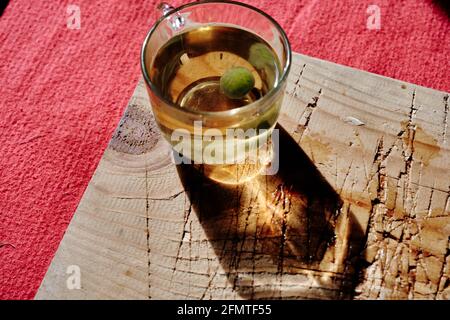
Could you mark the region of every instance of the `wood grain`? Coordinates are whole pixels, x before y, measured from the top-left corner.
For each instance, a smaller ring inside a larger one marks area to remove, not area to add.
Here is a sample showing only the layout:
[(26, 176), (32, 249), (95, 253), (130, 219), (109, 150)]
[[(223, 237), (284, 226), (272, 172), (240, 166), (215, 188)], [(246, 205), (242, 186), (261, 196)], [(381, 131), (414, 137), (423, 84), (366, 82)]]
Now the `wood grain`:
[[(256, 298), (311, 299), (450, 299), (450, 258), (449, 251), (450, 225), (450, 134), (448, 114), (448, 94), (304, 56), (295, 54), (280, 118), (280, 169), (277, 175), (259, 178), (239, 186), (224, 186), (207, 180), (189, 165), (176, 166), (172, 163), (170, 147), (160, 136), (153, 119), (143, 82), (139, 83), (126, 111), (83, 197), (37, 294), (36, 299), (206, 299)], [(80, 266), (81, 274), (81, 289), (68, 290), (66, 283), (68, 277), (67, 268), (72, 265)]]

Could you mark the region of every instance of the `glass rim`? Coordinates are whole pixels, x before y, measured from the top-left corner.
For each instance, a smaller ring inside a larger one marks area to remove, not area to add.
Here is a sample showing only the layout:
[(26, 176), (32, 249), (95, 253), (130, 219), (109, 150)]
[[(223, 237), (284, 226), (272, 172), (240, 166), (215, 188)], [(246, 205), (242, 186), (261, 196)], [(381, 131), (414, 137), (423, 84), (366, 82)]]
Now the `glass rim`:
[[(231, 0), (202, 0), (185, 4), (173, 9), (160, 17), (154, 24), (149, 31), (146, 36), (141, 49), (141, 69), (146, 83), (150, 88), (152, 92), (168, 106), (175, 109), (189, 114), (215, 116), (233, 115), (246, 112), (247, 111), (256, 108), (274, 96), (280, 89), (287, 78), (291, 65), (292, 56), (291, 47), (286, 33), (276, 20), (263, 11), (251, 5)], [(223, 111), (200, 111), (190, 110), (183, 108), (179, 105), (163, 97), (156, 85), (151, 81), (146, 69), (145, 56), (148, 44), (151, 37), (159, 25), (163, 21), (168, 17), (175, 14), (184, 9), (195, 6), (205, 4), (214, 4), (212, 3), (225, 4), (230, 4), (247, 8), (258, 13), (270, 21), (281, 35), (283, 45), (286, 52), (286, 63), (282, 70), (282, 73), (280, 79), (275, 86), (268, 91), (267, 94), (251, 103), (241, 107)]]

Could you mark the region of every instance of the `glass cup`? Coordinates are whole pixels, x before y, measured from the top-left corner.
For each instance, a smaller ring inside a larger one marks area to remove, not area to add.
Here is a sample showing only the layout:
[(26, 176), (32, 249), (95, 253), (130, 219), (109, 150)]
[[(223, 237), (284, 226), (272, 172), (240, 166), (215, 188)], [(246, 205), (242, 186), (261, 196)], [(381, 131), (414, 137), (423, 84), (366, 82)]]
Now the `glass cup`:
[[(291, 50), (286, 34), (277, 22), (264, 12), (247, 4), (231, 1), (199, 1), (174, 8), (163, 2), (158, 7), (164, 14), (150, 30), (143, 44), (141, 55), (141, 66), (155, 119), (165, 139), (173, 146), (176, 163), (190, 163), (200, 169), (207, 177), (222, 183), (235, 184), (247, 181), (257, 174), (274, 174), (274, 129), (280, 110), (291, 62)], [(237, 67), (244, 68), (253, 75), (254, 87), (240, 98), (226, 96), (221, 78), (228, 70)]]

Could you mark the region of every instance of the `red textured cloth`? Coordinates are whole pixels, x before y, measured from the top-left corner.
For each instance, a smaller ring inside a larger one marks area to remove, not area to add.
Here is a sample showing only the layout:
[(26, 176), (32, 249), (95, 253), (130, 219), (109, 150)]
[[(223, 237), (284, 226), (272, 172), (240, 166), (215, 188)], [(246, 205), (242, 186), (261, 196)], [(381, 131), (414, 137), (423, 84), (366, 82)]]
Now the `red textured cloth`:
[[(154, 9), (156, 1), (111, 0), (107, 1), (77, 0), (66, 1), (26, 0), (11, 0), (0, 19), (0, 299), (28, 299), (33, 298), (57, 248), (65, 230), (122, 113), (140, 75), (139, 50), (144, 37), (157, 15)], [(338, 1), (293, 0), (287, 1), (246, 1), (269, 13), (286, 29), (294, 51), (445, 91), (450, 89), (448, 73), (450, 69), (450, 26), (447, 14), (439, 4), (429, 1), (344, 0)], [(81, 30), (71, 30), (66, 27), (68, 3), (78, 5), (81, 10)], [(377, 4), (381, 9), (381, 30), (366, 29), (367, 8), (371, 4)]]

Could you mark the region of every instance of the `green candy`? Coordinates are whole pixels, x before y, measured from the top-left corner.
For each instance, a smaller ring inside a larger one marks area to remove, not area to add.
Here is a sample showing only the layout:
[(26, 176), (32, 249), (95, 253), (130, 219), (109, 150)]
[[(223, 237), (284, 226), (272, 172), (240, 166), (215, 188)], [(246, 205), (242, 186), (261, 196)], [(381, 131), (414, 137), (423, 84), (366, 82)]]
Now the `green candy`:
[(220, 79), (220, 87), (222, 91), (228, 98), (235, 99), (240, 99), (242, 98), (253, 89), (255, 82), (254, 76), (252, 74), (249, 70), (243, 67), (233, 67), (226, 71)]

